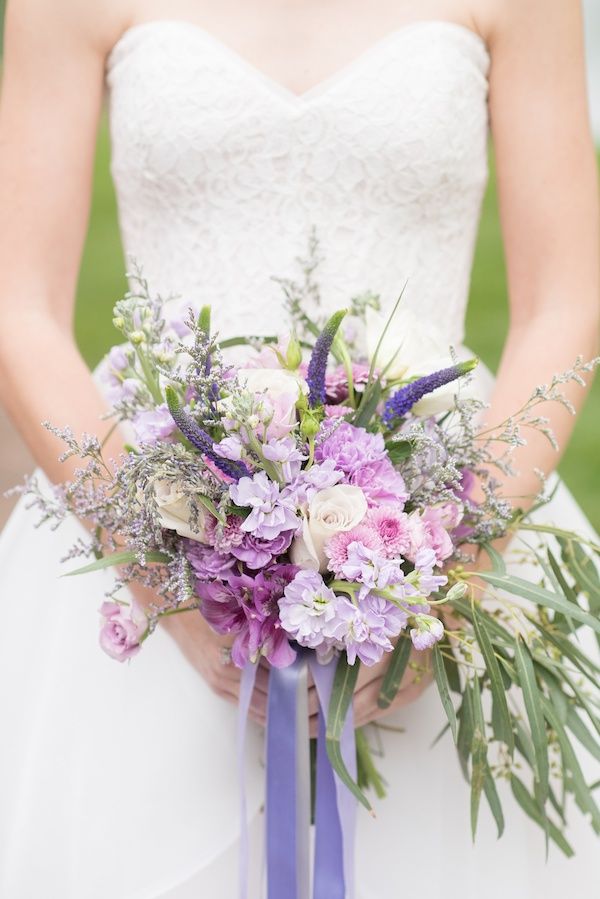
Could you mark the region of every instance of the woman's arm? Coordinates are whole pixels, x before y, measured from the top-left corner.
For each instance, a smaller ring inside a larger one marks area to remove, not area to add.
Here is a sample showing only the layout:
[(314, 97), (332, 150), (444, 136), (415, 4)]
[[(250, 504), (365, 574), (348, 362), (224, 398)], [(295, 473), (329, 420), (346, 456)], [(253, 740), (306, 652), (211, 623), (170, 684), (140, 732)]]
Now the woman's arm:
[[(40, 466), (54, 482), (69, 479), (78, 462), (58, 463), (64, 445), (40, 425), (46, 418), (59, 427), (69, 425), (78, 436), (84, 431), (102, 437), (111, 426), (100, 418), (108, 409), (77, 349), (72, 326), (75, 292), (90, 204), (94, 150), (103, 94), (105, 54), (122, 27), (107, 4), (93, 4), (72, 0), (50, 3), (46, 0), (15, 0), (9, 2), (6, 19), (4, 71), (0, 104), (0, 397)], [(239, 690), (239, 672), (232, 666), (222, 666), (220, 652), (227, 639), (216, 635), (198, 614), (189, 614), (161, 620), (186, 657), (218, 694), (235, 701)], [(264, 720), (267, 674), (262, 670), (251, 709), (257, 720)], [(107, 457), (116, 457), (123, 448), (119, 433), (115, 432), (106, 446)], [(136, 598), (144, 605), (156, 598), (145, 589), (134, 587)]]
[[(490, 114), (497, 169), (501, 221), (507, 266), (510, 327), (486, 421), (493, 426), (515, 412), (538, 385), (549, 382), (553, 375), (570, 368), (579, 354), (588, 360), (597, 354), (600, 305), (600, 242), (597, 164), (588, 118), (581, 8), (575, 0), (494, 0), (488, 34), (492, 55), (490, 78)], [(535, 469), (551, 472), (561, 458), (541, 434), (528, 430), (526, 447), (517, 449), (514, 460), (517, 477), (505, 478), (504, 493), (526, 508), (540, 487)], [(556, 403), (539, 406), (539, 413), (549, 418), (561, 451), (566, 447), (575, 422), (571, 415)], [(565, 392), (577, 409), (582, 405), (586, 392), (573, 383)]]

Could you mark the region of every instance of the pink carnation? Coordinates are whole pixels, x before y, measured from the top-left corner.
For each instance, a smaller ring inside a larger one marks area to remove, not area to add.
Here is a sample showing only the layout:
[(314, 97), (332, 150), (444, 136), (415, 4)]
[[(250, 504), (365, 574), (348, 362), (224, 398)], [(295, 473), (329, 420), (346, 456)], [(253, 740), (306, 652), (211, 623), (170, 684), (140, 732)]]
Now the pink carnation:
[(441, 523), (442, 516), (434, 508), (429, 508), (421, 515), (417, 512), (413, 512), (409, 517), (410, 547), (406, 556), (413, 562), (421, 549), (430, 549), (434, 552), (437, 565), (441, 565), (454, 551), (454, 547), (451, 537)]
[(406, 556), (410, 548), (411, 542), (411, 535), (409, 525), (409, 517), (399, 505), (385, 505), (370, 510), (365, 523), (375, 529), (384, 547), (386, 555), (390, 558), (396, 558), (400, 556)]
[(359, 524), (351, 530), (339, 533), (332, 537), (325, 545), (325, 552), (329, 560), (329, 567), (337, 576), (341, 576), (343, 566), (348, 562), (348, 549), (351, 543), (357, 542), (369, 549), (383, 553), (384, 545), (376, 529), (366, 524)]

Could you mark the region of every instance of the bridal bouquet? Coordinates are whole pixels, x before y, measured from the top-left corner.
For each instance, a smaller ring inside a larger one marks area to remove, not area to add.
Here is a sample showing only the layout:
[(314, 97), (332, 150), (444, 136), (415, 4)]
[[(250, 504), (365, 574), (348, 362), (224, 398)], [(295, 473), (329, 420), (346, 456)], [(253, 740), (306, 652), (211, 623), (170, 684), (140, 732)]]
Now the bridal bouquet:
[[(482, 796), (486, 797), (501, 834), (505, 824), (496, 780), (505, 778), (523, 809), (567, 855), (573, 852), (564, 835), (565, 797), (570, 793), (600, 834), (600, 812), (579, 763), (573, 740), (600, 759), (599, 667), (573, 639), (581, 627), (600, 633), (600, 583), (594, 558), (600, 548), (572, 533), (538, 524), (502, 499), (494, 472), (510, 470), (511, 449), (521, 443), (524, 425), (548, 430), (536, 409), (542, 401), (565, 401), (559, 388), (592, 368), (582, 362), (537, 391), (515, 416), (492, 430), (483, 424), (485, 405), (468, 392), (468, 383), (477, 360), (458, 361), (399, 303), (387, 323), (378, 318), (376, 296), (359, 296), (329, 318), (307, 315), (307, 300), (315, 301), (315, 284), (282, 282), (291, 328), (286, 337), (222, 338), (212, 330), (209, 308), (182, 321), (168, 318), (169, 304), (152, 295), (139, 269), (129, 275), (136, 288), (115, 305), (114, 323), (125, 339), (108, 354), (101, 373), (114, 418), (129, 430), (130, 444), (120, 460), (105, 460), (99, 439), (54, 429), (67, 443), (66, 456), (77, 454), (86, 461), (74, 481), (45, 496), (33, 482), (27, 488), (47, 518), (58, 521), (72, 511), (96, 525), (91, 540), (74, 546), (69, 558), (90, 554), (95, 559), (71, 574), (118, 566), (117, 584), (101, 606), (100, 646), (118, 661), (136, 656), (163, 615), (202, 614), (216, 632), (232, 635), (231, 661), (250, 673), (263, 656), (270, 664), (274, 690), (280, 673), (308, 664), (316, 682), (322, 707), (322, 754), (346, 789), (370, 809), (369, 790), (385, 791), (370, 757), (366, 734), (347, 734), (358, 668), (390, 656), (378, 703), (384, 709), (392, 703), (409, 666), (416, 678), (431, 671), (441, 699), (440, 707), (470, 786), (473, 833)], [(539, 575), (532, 581), (508, 573), (492, 542), (511, 533), (525, 535)], [(137, 579), (157, 591), (157, 602), (147, 610), (121, 596), (121, 587)], [(486, 571), (472, 571), (469, 564), (479, 550), (490, 560)], [(357, 344), (366, 320), (367, 348)], [(278, 727), (270, 704), (268, 727)], [(445, 354), (450, 364), (434, 365)], [(327, 685), (320, 672), (332, 672)]]

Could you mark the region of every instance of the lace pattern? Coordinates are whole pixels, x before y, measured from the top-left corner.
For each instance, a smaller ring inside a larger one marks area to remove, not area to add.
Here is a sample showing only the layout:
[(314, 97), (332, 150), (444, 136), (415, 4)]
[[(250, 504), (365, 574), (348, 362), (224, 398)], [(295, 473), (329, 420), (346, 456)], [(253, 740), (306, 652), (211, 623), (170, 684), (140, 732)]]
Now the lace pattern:
[(128, 29), (108, 54), (106, 73), (112, 146), (111, 172), (115, 183), (124, 249), (141, 264), (153, 290), (180, 294), (183, 307), (211, 302), (217, 327), (224, 333), (271, 333), (284, 327), (276, 316), (282, 292), (269, 276), (297, 276), (296, 258), (305, 254), (311, 227), (315, 227), (324, 260), (318, 272), (325, 306), (331, 310), (368, 288), (381, 294), (385, 309), (408, 282), (404, 302), (442, 326), (450, 342), (461, 342), (476, 231), (487, 174), (487, 102), (489, 54), (482, 40), (468, 29), (446, 22), (423, 22), (395, 31), (342, 70), (299, 97), (277, 84), (195, 24), (157, 19)]

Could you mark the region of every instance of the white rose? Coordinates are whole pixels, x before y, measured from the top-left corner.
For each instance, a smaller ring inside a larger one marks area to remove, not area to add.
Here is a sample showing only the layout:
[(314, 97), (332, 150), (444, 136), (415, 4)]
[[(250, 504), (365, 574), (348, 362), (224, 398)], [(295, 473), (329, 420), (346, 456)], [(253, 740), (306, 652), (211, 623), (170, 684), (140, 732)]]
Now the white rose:
[[(412, 312), (401, 305), (387, 331), (377, 354), (377, 369), (382, 371), (389, 365), (384, 377), (389, 380), (402, 380), (425, 376), (453, 364), (449, 345), (441, 331), (430, 323), (422, 321)], [(441, 414), (452, 408), (458, 387), (457, 382), (451, 382), (428, 394), (413, 407), (414, 414), (424, 417)], [(366, 330), (367, 357), (372, 360), (387, 319), (370, 308), (367, 311)], [(458, 355), (468, 357), (466, 352)], [(468, 395), (462, 387), (463, 395)]]
[(274, 415), (267, 432), (269, 438), (285, 437), (296, 422), (296, 404), (301, 394), (308, 393), (308, 386), (305, 381), (294, 372), (284, 369), (251, 368), (238, 370), (237, 375), (239, 381), (249, 392), (257, 394), (264, 394), (273, 408)]
[(160, 524), (164, 528), (176, 531), (179, 535), (202, 543), (206, 538), (206, 531), (205, 526), (208, 513), (200, 506), (197, 520), (198, 530), (194, 531), (190, 525), (192, 514), (190, 500), (171, 482), (160, 479), (154, 482), (154, 493)]
[(324, 572), (327, 568), (327, 559), (324, 549), (326, 542), (338, 533), (348, 531), (358, 525), (366, 515), (368, 507), (364, 492), (358, 487), (349, 485), (339, 484), (316, 493), (309, 504), (307, 516), (304, 518), (302, 535), (295, 538), (290, 549), (290, 557), (292, 562), (302, 568), (310, 568)]

